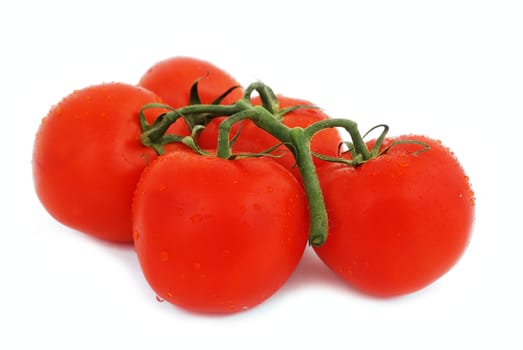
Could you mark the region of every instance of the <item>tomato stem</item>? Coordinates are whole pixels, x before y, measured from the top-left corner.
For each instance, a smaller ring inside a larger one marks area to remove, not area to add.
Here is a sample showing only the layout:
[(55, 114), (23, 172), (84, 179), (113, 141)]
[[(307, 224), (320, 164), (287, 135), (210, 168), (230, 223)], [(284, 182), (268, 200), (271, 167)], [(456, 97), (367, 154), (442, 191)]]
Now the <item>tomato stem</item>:
[[(310, 220), (309, 229), (309, 244), (317, 246), (322, 245), (327, 240), (328, 226), (328, 218), (322, 191), (313, 160), (314, 156), (330, 161), (342, 161), (352, 166), (356, 166), (376, 157), (388, 127), (384, 126), (384, 131), (379, 140), (380, 145), (369, 151), (361, 135), (355, 122), (347, 119), (330, 119), (317, 122), (305, 128), (290, 128), (281, 122), (281, 118), (286, 110), (280, 110), (278, 100), (272, 89), (260, 82), (255, 82), (247, 87), (243, 97), (233, 105), (205, 104), (195, 104), (176, 109), (167, 107), (170, 111), (161, 115), (150, 127), (145, 121), (142, 109), (141, 122), (143, 131), (142, 138), (142, 143), (147, 146), (153, 147), (160, 155), (163, 151), (163, 144), (170, 142), (182, 142), (203, 153), (193, 141), (195, 132), (209, 123), (214, 117), (225, 116), (229, 117), (219, 124), (219, 129), (216, 156), (225, 159), (234, 159), (238, 156), (232, 153), (230, 136), (233, 125), (247, 119), (276, 138), (290, 150), (294, 156), (301, 176), (308, 203)], [(327, 128), (344, 128), (349, 134), (352, 140), (349, 149), (353, 156), (351, 161), (313, 154), (310, 147), (312, 138), (316, 133)], [(170, 125), (182, 117), (191, 131), (191, 136), (179, 137), (172, 135), (165, 134)], [(261, 100), (261, 106), (252, 106), (251, 101), (251, 94), (256, 91), (259, 95)], [(267, 153), (248, 155), (259, 156)], [(144, 105), (144, 109), (153, 107)], [(309, 105), (302, 108), (311, 108)], [(158, 103), (153, 105), (158, 108)]]
[(254, 82), (247, 87), (244, 94), (244, 99), (250, 101), (251, 96), (254, 91), (258, 92), (261, 102), (262, 106), (267, 110), (273, 115), (277, 116), (279, 111), (279, 102), (277, 97), (274, 93), (273, 90), (266, 85), (261, 82)]
[(296, 150), (295, 156), (305, 190), (309, 208), (309, 218), (310, 222), (309, 235), (309, 244), (316, 246), (320, 246), (324, 244), (327, 238), (328, 232), (328, 218), (323, 194), (314, 164), (310, 147), (311, 138), (305, 132), (303, 128), (295, 128), (291, 129), (292, 143)]
[[(154, 148), (159, 155), (164, 154), (163, 145), (172, 142), (179, 142), (184, 138), (180, 136), (177, 139), (176, 135), (170, 135), (166, 133), (171, 124), (177, 121), (178, 119), (183, 118), (191, 132), (198, 127), (204, 126), (212, 119), (219, 116), (226, 116), (234, 114), (245, 109), (243, 101), (239, 101), (233, 105), (191, 105), (183, 107), (179, 109), (173, 109), (169, 106), (156, 103), (145, 105), (140, 113), (140, 120), (142, 129), (141, 142), (146, 146)], [(152, 108), (161, 108), (170, 109), (170, 112), (165, 113), (158, 117), (151, 127), (146, 123), (145, 118), (143, 113), (145, 109)]]
[(349, 134), (351, 136), (353, 148), (353, 158), (352, 165), (355, 166), (367, 161), (374, 157), (369, 151), (357, 126), (357, 123), (351, 120), (345, 119), (326, 119), (312, 124), (305, 129), (306, 138), (311, 139), (315, 133), (327, 128), (335, 128), (340, 127), (345, 129)]

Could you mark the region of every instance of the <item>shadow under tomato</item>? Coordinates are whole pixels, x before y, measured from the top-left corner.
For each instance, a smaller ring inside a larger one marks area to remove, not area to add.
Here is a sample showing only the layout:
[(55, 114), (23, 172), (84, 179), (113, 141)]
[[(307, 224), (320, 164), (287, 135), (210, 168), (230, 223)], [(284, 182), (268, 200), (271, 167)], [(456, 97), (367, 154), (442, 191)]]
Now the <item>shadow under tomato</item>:
[(307, 247), (301, 260), (296, 269), (287, 282), (278, 293), (286, 294), (291, 292), (291, 294), (300, 289), (311, 288), (334, 289), (350, 296), (354, 296), (375, 302), (383, 303), (394, 302), (400, 302), (427, 294), (435, 291), (438, 287), (439, 279), (425, 287), (410, 293), (392, 296), (378, 296), (368, 294), (352, 286), (345, 281), (327, 266), (315, 253), (311, 247)]
[(307, 247), (298, 266), (292, 275), (282, 289), (286, 292), (301, 288), (313, 287), (317, 287), (319, 286), (344, 290), (352, 294), (359, 293), (344, 281), (325, 265), (315, 253), (311, 247)]

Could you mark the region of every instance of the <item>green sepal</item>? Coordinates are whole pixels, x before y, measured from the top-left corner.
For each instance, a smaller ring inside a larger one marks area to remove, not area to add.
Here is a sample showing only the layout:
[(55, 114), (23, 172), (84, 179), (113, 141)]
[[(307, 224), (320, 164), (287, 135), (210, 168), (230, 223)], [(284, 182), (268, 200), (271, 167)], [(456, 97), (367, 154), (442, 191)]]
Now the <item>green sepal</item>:
[(239, 153), (231, 154), (227, 159), (232, 160), (242, 158), (256, 158), (263, 157), (276, 158), (280, 158), (285, 154), (273, 154), (272, 152), (278, 148), (286, 144), (284, 143), (279, 143), (263, 151), (255, 153), (251, 153), (247, 152), (243, 153)]

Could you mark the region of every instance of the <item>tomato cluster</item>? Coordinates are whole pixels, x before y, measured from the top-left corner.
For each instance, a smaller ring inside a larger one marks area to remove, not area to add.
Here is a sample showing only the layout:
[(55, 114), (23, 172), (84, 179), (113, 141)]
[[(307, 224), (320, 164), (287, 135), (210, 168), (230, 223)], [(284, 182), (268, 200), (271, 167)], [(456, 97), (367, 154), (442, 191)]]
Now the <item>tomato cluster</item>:
[[(343, 119), (333, 119), (309, 101), (275, 94), (260, 81), (243, 88), (230, 74), (209, 62), (189, 57), (174, 57), (155, 64), (143, 75), (138, 84), (106, 83), (77, 90), (52, 107), (40, 126), (34, 143), (33, 174), (36, 193), (46, 210), (62, 224), (103, 240), (134, 244), (143, 274), (158, 297), (184, 308), (200, 312), (231, 313), (251, 308), (273, 295), (287, 280), (299, 262), (308, 242), (322, 261), (352, 286), (372, 296), (393, 296), (413, 292), (426, 286), (441, 276), (455, 264), (467, 246), (474, 218), (474, 196), (463, 168), (450, 150), (431, 138), (413, 135), (387, 138), (388, 126), (376, 140), (364, 142), (354, 122)], [(351, 142), (342, 142), (338, 128), (346, 129)]]

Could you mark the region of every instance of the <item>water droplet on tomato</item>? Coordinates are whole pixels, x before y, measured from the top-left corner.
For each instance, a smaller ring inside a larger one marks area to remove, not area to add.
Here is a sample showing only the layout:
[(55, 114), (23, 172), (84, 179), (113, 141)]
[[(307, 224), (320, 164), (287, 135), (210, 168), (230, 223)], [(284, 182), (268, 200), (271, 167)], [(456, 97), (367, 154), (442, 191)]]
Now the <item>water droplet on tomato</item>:
[(193, 266), (194, 269), (197, 270), (201, 269), (201, 264), (199, 263), (194, 263)]
[(57, 115), (59, 116), (63, 114), (63, 107), (59, 105), (57, 106), (53, 106), (54, 110), (56, 114)]
[(133, 240), (136, 241), (139, 239), (140, 235), (138, 231), (134, 231), (133, 234)]
[(167, 295), (170, 299), (171, 298), (173, 297), (173, 293), (169, 292), (168, 291)]
[(246, 213), (247, 209), (245, 205), (240, 205), (239, 212), (240, 215), (244, 215)]
[(223, 256), (225, 257), (230, 255), (230, 250), (226, 249), (222, 251), (222, 256)]
[(167, 186), (163, 183), (159, 185), (159, 191), (162, 192), (166, 190), (167, 188)]
[(236, 304), (231, 300), (227, 300), (227, 301), (220, 303), (223, 305), (230, 311), (234, 311), (236, 308)]
[(191, 216), (191, 220), (193, 223), (197, 223), (202, 221), (204, 217), (202, 216), (204, 215), (199, 214), (195, 214)]
[(266, 190), (268, 193), (272, 193), (274, 190), (275, 189), (271, 186), (267, 186), (266, 189)]
[(185, 212), (184, 208), (177, 207), (179, 208), (175, 208), (174, 213), (178, 216), (182, 216), (186, 213)]
[(169, 253), (166, 251), (161, 251), (159, 255), (160, 261), (165, 262), (167, 262), (169, 259)]

